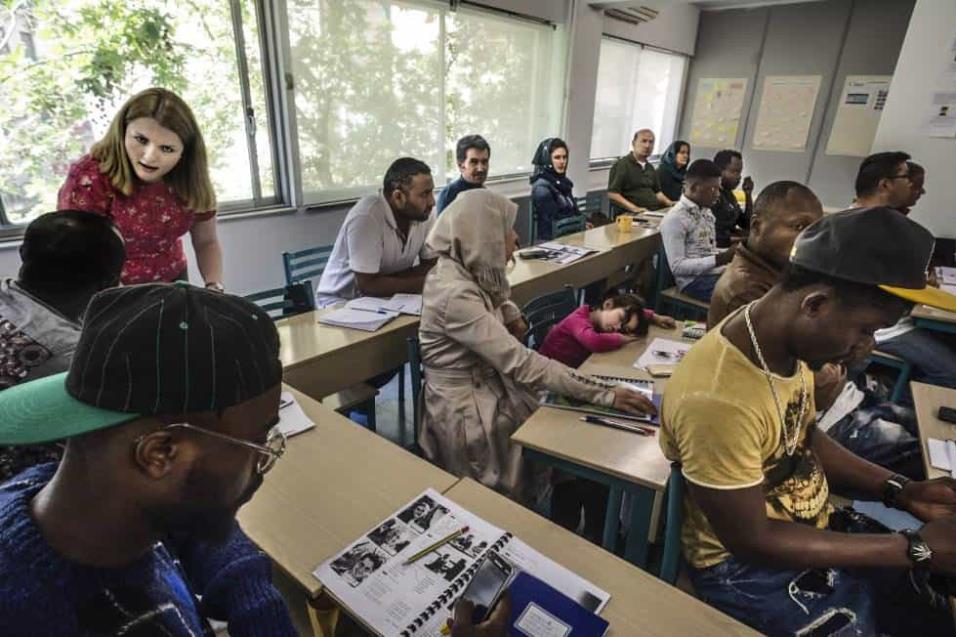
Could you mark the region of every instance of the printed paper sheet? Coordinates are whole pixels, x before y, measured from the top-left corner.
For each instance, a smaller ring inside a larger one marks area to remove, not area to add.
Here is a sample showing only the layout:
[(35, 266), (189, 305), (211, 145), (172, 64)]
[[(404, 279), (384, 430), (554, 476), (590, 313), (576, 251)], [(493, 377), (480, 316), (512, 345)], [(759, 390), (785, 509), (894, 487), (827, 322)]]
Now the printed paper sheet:
[(755, 149), (798, 152), (805, 149), (822, 76), (812, 76), (769, 76), (765, 78), (752, 144)]
[(695, 146), (719, 148), (734, 146), (746, 94), (747, 78), (700, 78), (694, 103), (689, 142)]
[(859, 157), (864, 157), (870, 154), (872, 145), (887, 97), (892, 76), (884, 75), (867, 76), (857, 75), (848, 75), (846, 79), (826, 149), (826, 154)]

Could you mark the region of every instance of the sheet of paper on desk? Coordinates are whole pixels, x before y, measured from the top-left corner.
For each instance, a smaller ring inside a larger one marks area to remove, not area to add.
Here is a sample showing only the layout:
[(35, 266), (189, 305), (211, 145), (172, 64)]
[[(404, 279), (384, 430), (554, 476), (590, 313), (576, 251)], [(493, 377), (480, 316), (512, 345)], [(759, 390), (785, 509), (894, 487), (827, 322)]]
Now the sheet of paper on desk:
[(308, 430), (315, 427), (315, 423), (305, 414), (301, 407), (290, 392), (282, 392), (280, 400), (279, 419), (278, 428), (287, 438)]
[(418, 294), (408, 294), (398, 293), (389, 298), (371, 297), (360, 297), (348, 301), (345, 305), (346, 309), (378, 313), (406, 314), (420, 316), (422, 305), (422, 296)]
[(940, 266), (937, 269), (937, 274), (941, 284), (956, 285), (956, 268), (952, 267)]
[(318, 323), (339, 327), (343, 327), (372, 332), (377, 330), (390, 321), (397, 317), (399, 313), (384, 311), (369, 311), (344, 307), (319, 316)]
[(397, 293), (389, 300), (389, 308), (407, 315), (420, 316), (422, 312), (423, 298), (421, 294), (415, 294)]
[(567, 245), (555, 242), (544, 242), (535, 247), (548, 250), (552, 254), (546, 259), (559, 264), (567, 264), (575, 261), (597, 251), (596, 249), (578, 246)]
[[(600, 612), (610, 599), (609, 594), (534, 550), (507, 532), (476, 516), (432, 489), (428, 489), (402, 507), (335, 556), (317, 567), (314, 574), (329, 593), (365, 624), (381, 635), (438, 637), (452, 614), (453, 606), (478, 568), (479, 563), (489, 551), (496, 551), (519, 568), (528, 572), (594, 612)], [(466, 526), (465, 533), (410, 564), (404, 563), (412, 556)]]
[(956, 441), (952, 440), (944, 440), (929, 438), (927, 440), (927, 447), (929, 454), (930, 464), (934, 467), (946, 471), (950, 471), (952, 476), (956, 478)]
[(646, 369), (650, 365), (675, 365), (679, 363), (693, 344), (657, 337), (648, 345), (644, 352), (635, 362), (633, 366), (639, 369)]

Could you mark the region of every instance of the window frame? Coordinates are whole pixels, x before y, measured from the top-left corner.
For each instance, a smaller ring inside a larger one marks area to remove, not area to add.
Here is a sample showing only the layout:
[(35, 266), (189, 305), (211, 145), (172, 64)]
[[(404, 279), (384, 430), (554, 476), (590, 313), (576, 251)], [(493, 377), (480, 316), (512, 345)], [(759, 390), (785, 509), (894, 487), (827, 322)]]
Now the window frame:
[[(298, 131), (296, 119), (295, 92), (287, 3), (264, 0), (251, 0), (258, 28), (258, 41), (265, 106), (265, 120), (268, 125), (274, 194), (263, 197), (255, 119), (257, 113), (251, 94), (248, 57), (246, 53), (246, 33), (241, 12), (243, 0), (225, 0), (229, 6), (240, 88), (239, 94), (245, 132), (246, 151), (249, 156), (249, 178), (252, 182), (253, 198), (220, 202), (216, 210), (219, 221), (293, 212), (321, 212), (353, 204), (362, 196), (378, 191), (378, 183), (344, 189), (343, 196), (330, 200), (311, 201), (303, 186), (302, 164), (299, 160)], [(547, 19), (518, 13), (464, 0), (448, 2), (446, 11), (457, 12), (459, 7), (550, 27), (555, 30), (562, 26)], [(571, 38), (568, 32), (558, 43), (565, 61), (564, 73), (560, 79), (561, 112), (555, 115), (557, 126), (556, 135), (563, 135), (566, 127), (567, 98), (570, 63)], [(0, 244), (21, 240), (28, 222), (10, 222), (3, 201), (0, 197)], [(487, 183), (493, 185), (515, 183), (528, 179), (531, 171), (489, 176)], [(445, 129), (446, 111), (441, 108), (441, 130)], [(440, 42), (445, 42), (444, 21), (441, 21)], [(439, 190), (448, 184), (443, 179), (435, 185)], [(444, 69), (445, 46), (439, 47)], [(447, 80), (443, 73), (441, 78), (442, 94)], [(421, 5), (436, 4), (433, 0), (422, 0)], [(414, 6), (416, 0), (403, 0)]]
[[(677, 107), (674, 114), (674, 124), (675, 138), (677, 137), (680, 120), (683, 113), (683, 106), (689, 73), (691, 57), (684, 53), (646, 44), (641, 42), (602, 32), (602, 40), (607, 39), (639, 47), (641, 53), (645, 50), (671, 55), (683, 58), (684, 62), (680, 80), (680, 86), (676, 103)], [(619, 158), (611, 157), (589, 158), (589, 171), (595, 171), (609, 169)], [(664, 149), (657, 146), (656, 150), (662, 152), (655, 152), (649, 157), (649, 161), (655, 164), (659, 163)], [(598, 94), (595, 90), (595, 99)]]

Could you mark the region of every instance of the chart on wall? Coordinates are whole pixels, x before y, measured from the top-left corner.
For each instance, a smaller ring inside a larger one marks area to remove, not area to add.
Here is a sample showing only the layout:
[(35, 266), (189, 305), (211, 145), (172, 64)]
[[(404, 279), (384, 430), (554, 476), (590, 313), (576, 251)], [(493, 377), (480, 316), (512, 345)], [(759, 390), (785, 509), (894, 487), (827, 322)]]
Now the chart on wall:
[(870, 154), (872, 145), (888, 94), (891, 76), (885, 75), (850, 75), (846, 78), (825, 153), (829, 155), (864, 157)]
[(735, 145), (737, 132), (746, 94), (747, 78), (700, 78), (695, 98), (691, 124), (690, 143), (695, 146), (722, 148)]
[(798, 152), (805, 149), (821, 81), (821, 75), (812, 76), (769, 76), (765, 78), (752, 144), (754, 149)]

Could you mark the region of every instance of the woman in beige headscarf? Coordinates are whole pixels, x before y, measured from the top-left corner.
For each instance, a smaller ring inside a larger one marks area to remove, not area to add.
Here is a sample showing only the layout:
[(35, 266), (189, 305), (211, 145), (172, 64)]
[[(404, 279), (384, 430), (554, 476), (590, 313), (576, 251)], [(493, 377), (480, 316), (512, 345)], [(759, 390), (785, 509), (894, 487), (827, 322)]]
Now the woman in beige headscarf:
[(540, 494), (541, 485), (533, 486), (529, 468), (522, 462), (520, 449), (509, 440), (513, 432), (537, 408), (536, 390), (545, 389), (583, 400), (639, 413), (652, 413), (655, 407), (641, 394), (620, 386), (612, 387), (528, 349), (512, 335), (505, 326), (520, 318), (520, 312), (511, 300), (505, 268), (518, 244), (513, 227), (518, 206), (509, 200), (482, 188), (461, 193), (437, 220), (426, 242), (439, 260), (426, 279), (419, 337), (425, 373), (420, 445), (429, 460), (456, 475), (470, 477), (522, 501)]

